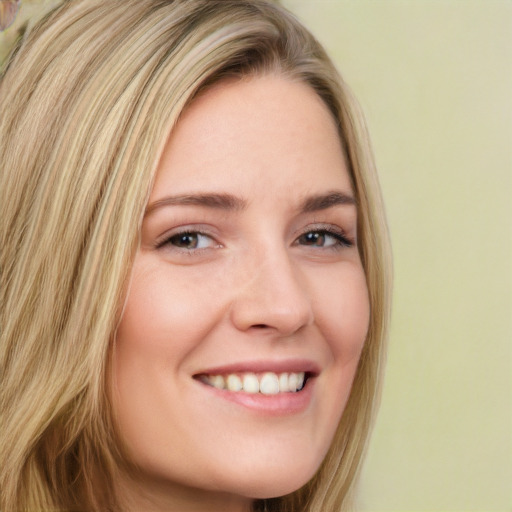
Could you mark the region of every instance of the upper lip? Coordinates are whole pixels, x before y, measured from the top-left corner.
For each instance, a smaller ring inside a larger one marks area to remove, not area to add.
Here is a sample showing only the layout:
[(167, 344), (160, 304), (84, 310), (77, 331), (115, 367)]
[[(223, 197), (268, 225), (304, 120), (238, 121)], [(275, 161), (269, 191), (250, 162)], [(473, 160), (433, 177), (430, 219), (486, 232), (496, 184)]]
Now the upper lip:
[(319, 365), (315, 361), (303, 359), (274, 360), (259, 360), (243, 361), (212, 367), (206, 368), (196, 373), (196, 375), (221, 375), (250, 372), (255, 373), (269, 372), (278, 373), (298, 373), (302, 372), (317, 376), (321, 370)]

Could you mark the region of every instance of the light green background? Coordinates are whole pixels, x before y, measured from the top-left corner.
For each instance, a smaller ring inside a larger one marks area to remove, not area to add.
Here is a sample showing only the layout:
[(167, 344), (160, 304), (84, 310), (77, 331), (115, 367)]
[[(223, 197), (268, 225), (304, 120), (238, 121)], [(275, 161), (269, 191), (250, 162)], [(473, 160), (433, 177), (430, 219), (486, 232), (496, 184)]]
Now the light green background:
[(394, 250), (395, 286), (391, 338), (383, 400), (359, 490), (362, 511), (512, 511), (512, 471), (511, 373), (512, 332), (512, 210), (512, 1), (486, 0), (282, 0), (317, 35), (360, 100), (368, 119), (386, 203)]
[[(386, 201), (394, 249), (396, 279), (390, 350), (382, 406), (361, 483), (360, 500), (362, 512), (512, 511), (512, 378), (511, 374), (512, 312), (512, 210), (512, 0), (283, 0), (325, 45), (363, 105), (368, 119)], [(25, 1), (19, 19), (29, 17), (37, 4), (52, 4), (55, 0)], [(14, 31), (10, 29), (0, 36), (0, 59)]]

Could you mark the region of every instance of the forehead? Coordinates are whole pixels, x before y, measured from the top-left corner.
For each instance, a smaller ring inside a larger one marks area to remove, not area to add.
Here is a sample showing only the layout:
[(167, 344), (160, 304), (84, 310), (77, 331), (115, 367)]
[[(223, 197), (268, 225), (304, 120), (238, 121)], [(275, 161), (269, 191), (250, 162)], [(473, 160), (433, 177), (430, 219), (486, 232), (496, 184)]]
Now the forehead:
[(262, 181), (274, 190), (303, 194), (316, 193), (315, 188), (343, 189), (347, 193), (352, 190), (338, 129), (331, 113), (322, 100), (311, 87), (303, 83), (287, 79), (281, 76), (270, 75), (222, 82), (210, 88), (193, 101), (183, 113), (168, 141), (160, 162), (153, 195), (166, 192), (187, 193), (199, 189), (214, 190), (228, 187), (230, 192), (242, 194), (254, 193)]

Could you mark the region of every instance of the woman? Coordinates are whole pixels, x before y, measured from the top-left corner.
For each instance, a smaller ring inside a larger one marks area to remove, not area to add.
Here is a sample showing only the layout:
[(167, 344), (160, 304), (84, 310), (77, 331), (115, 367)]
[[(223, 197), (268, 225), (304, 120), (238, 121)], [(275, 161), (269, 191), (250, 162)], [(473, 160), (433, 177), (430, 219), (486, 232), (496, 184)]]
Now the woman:
[(225, 510), (333, 511), (347, 508), (375, 410), (389, 306), (389, 260), (383, 208), (364, 126), (350, 95), (316, 40), (287, 12), (265, 1), (169, 0), (78, 0), (64, 3), (33, 29), (13, 56), (0, 84), (0, 160), (2, 164), (2, 292), (2, 510)]

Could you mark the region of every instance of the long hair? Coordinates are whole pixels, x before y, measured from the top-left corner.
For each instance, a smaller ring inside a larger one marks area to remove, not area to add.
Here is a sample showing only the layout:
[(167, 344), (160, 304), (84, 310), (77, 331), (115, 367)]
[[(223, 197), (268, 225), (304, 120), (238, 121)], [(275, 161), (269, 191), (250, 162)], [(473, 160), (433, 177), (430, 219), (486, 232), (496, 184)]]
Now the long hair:
[(371, 311), (370, 326), (348, 402), (330, 450), (319, 471), (306, 486), (290, 495), (257, 502), (255, 508), (284, 511), (332, 512), (346, 509), (365, 448), (379, 395), (381, 370), (390, 304), (390, 257), (384, 213), (366, 129), (357, 105), (319, 43), (293, 16), (274, 4), (261, 0), (75, 0), (64, 2), (33, 27), (12, 55), (0, 83), (0, 321), (1, 408), (0, 507), (3, 512), (23, 510), (119, 510), (119, 502), (113, 490), (116, 471), (124, 462), (111, 411), (108, 373), (111, 344), (120, 316), (143, 215), (162, 150), (183, 109), (201, 91), (224, 78), (276, 73), (310, 85), (330, 110), (337, 123), (357, 201), (360, 252), (368, 286)]

